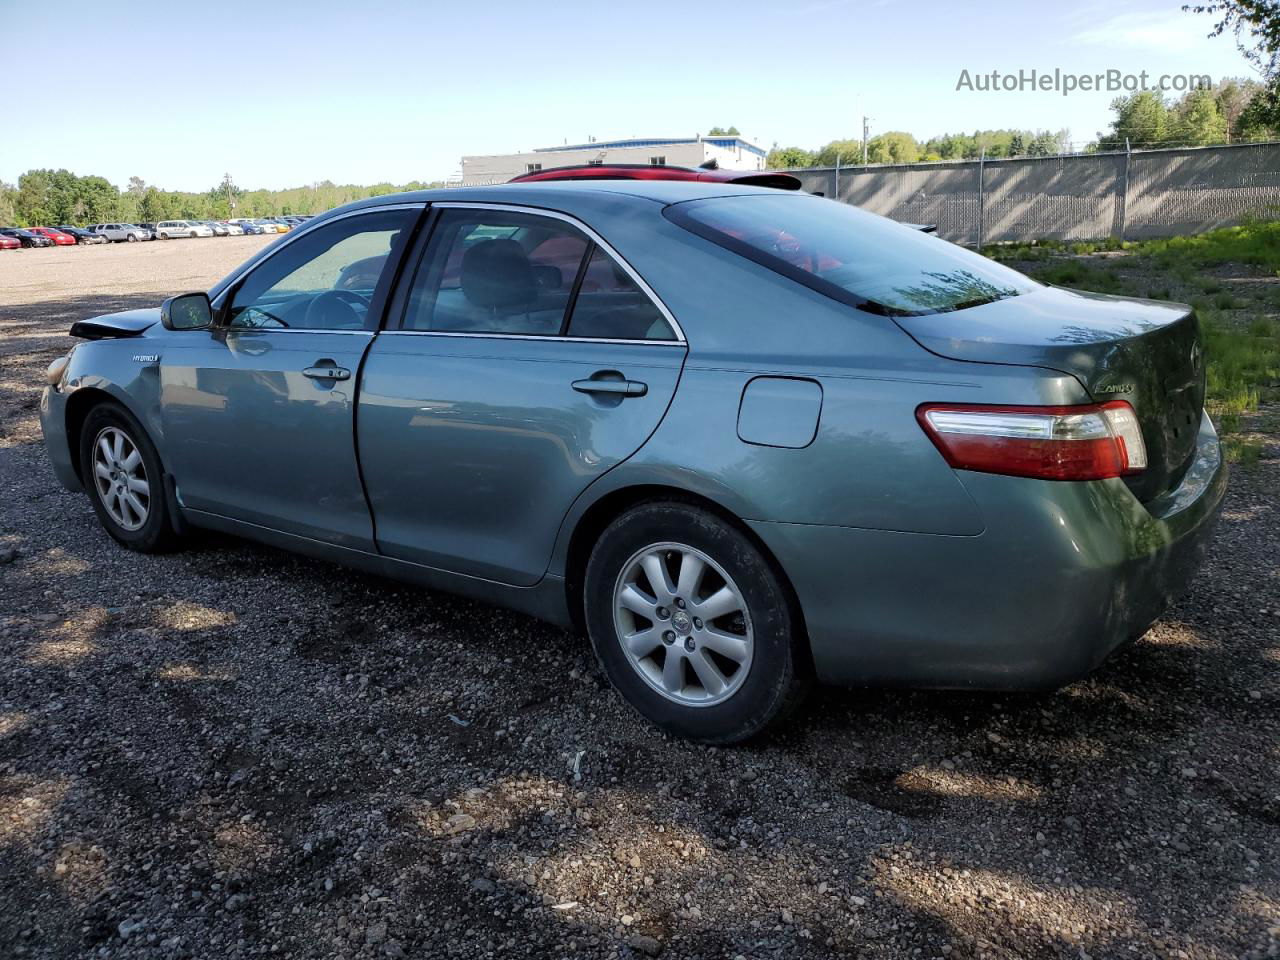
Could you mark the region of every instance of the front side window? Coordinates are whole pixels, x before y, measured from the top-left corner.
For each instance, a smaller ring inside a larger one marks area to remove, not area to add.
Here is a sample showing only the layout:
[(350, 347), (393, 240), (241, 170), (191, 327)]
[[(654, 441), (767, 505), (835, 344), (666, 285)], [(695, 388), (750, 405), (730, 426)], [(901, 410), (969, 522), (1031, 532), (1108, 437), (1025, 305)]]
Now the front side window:
[(763, 194), (692, 201), (670, 205), (663, 213), (676, 224), (828, 296), (878, 314), (906, 316), (953, 311), (1027, 293), (1039, 285), (1025, 276), (958, 246), (843, 203), (803, 195)]
[(673, 340), (675, 336), (662, 314), (626, 271), (583, 232), (561, 220), (533, 214), (465, 209), (443, 210), (433, 232), (431, 245), (414, 279), (402, 327), (408, 330), (542, 336), (568, 335), (597, 338)]
[(394, 262), (404, 238), (417, 212), (410, 210), (386, 210), (342, 218), (303, 235), (257, 266), (234, 292), (228, 312), (228, 324), (234, 328), (273, 328), (325, 330), (363, 330), (368, 312), (388, 262)]

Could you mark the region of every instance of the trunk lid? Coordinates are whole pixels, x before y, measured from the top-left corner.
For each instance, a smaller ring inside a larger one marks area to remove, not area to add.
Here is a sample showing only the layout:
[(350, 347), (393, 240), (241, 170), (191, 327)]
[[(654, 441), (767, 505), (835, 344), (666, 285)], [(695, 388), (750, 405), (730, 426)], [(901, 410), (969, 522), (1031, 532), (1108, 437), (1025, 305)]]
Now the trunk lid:
[(905, 331), (931, 352), (958, 360), (1046, 367), (1074, 375), (1096, 401), (1125, 400), (1133, 406), (1140, 423), (1150, 463), (1145, 471), (1125, 481), (1144, 503), (1175, 487), (1192, 460), (1204, 402), (1205, 378), (1199, 323), (1188, 305), (1102, 295), (1047, 286), (1026, 294), (951, 312), (894, 319)]

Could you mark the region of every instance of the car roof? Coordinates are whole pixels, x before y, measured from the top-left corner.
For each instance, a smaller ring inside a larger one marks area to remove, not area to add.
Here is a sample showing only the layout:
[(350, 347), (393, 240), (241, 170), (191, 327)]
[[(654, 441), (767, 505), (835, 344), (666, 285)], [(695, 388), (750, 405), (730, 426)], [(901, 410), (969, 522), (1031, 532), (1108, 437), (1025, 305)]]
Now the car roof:
[(436, 188), (380, 196), (359, 201), (338, 209), (345, 210), (408, 202), (472, 202), (505, 203), (562, 208), (576, 205), (577, 201), (597, 201), (610, 195), (646, 200), (663, 205), (713, 197), (756, 195), (796, 195), (790, 191), (782, 191), (772, 188), (716, 182), (663, 180), (593, 179), (532, 181), (491, 185)]

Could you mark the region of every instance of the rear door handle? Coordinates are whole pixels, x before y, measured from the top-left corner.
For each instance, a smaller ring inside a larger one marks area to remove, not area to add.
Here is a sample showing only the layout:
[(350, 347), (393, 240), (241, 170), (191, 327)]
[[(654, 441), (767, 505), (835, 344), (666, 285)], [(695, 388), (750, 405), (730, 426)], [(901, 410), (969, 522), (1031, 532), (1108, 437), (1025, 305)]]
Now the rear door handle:
[(335, 366), (314, 366), (303, 369), (302, 374), (310, 379), (344, 381), (349, 379), (351, 375), (350, 370)]
[(642, 382), (629, 380), (582, 379), (571, 382), (572, 387), (575, 391), (591, 394), (608, 394), (626, 397), (639, 397), (647, 395), (647, 384)]

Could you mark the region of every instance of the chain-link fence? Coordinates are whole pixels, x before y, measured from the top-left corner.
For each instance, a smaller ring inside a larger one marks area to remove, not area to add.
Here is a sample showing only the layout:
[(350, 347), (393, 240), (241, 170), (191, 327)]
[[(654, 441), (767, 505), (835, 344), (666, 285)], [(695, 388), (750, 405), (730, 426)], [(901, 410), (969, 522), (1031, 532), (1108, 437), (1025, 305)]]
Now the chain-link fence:
[(936, 225), (940, 237), (976, 247), (988, 243), (1044, 239), (1095, 240), (1111, 236), (1127, 239), (1198, 232), (1234, 223), (1246, 217), (1280, 215), (1280, 143), (940, 163), (794, 170), (807, 189), (901, 221)]

